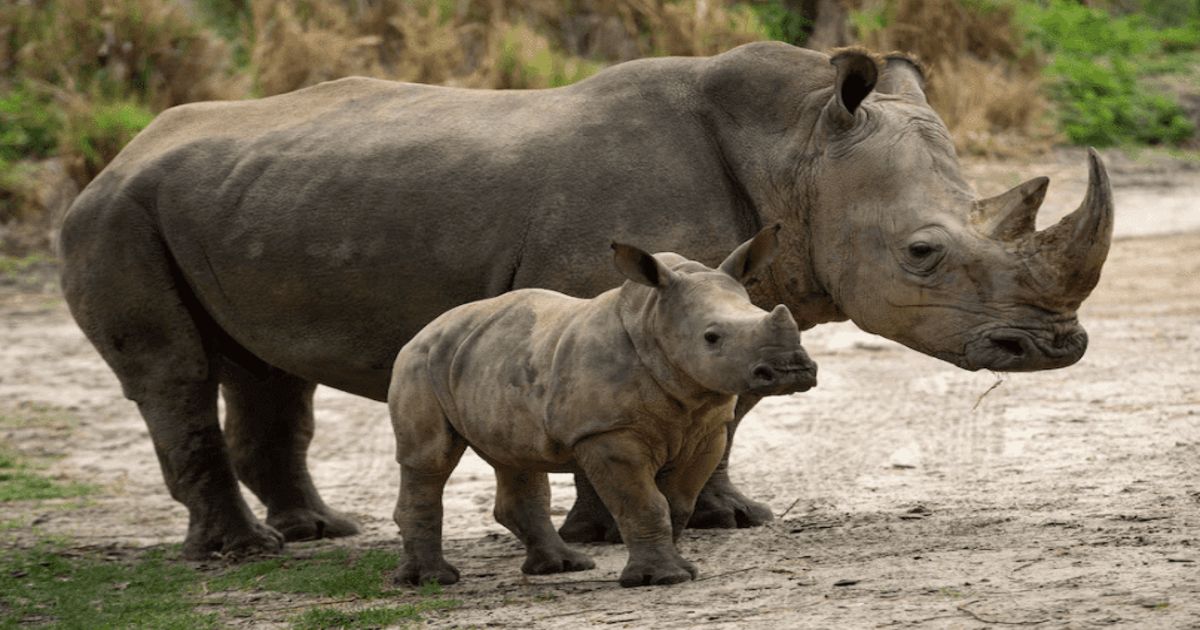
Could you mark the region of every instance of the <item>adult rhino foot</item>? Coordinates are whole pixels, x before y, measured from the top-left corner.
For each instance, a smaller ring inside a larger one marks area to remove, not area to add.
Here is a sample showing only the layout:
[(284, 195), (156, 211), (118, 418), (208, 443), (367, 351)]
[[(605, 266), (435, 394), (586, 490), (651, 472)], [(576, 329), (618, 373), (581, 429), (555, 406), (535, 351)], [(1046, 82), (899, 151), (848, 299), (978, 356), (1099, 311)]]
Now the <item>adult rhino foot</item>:
[(691, 580), (697, 578), (697, 571), (694, 565), (675, 554), (675, 557), (631, 558), (622, 572), (619, 580), (621, 587), (631, 587), (674, 584)]
[(587, 570), (595, 568), (594, 562), (586, 555), (563, 546), (562, 548), (536, 549), (530, 549), (521, 570), (524, 574), (539, 575)]
[(350, 536), (359, 533), (359, 528), (352, 520), (330, 509), (295, 508), (268, 514), (267, 523), (281, 533), (286, 541), (290, 542)]
[(724, 529), (758, 527), (774, 519), (773, 513), (768, 505), (747, 498), (728, 481), (715, 483), (713, 479), (703, 490), (697, 499), (695, 507), (687, 526), (696, 529)]
[(597, 509), (580, 509), (578, 502), (571, 510), (558, 531), (559, 535), (565, 542), (576, 543), (586, 543), (599, 542), (620, 543), (622, 539), (615, 521), (602, 505)]
[(245, 527), (229, 531), (221, 531), (216, 528), (196, 526), (190, 527), (183, 546), (182, 555), (186, 560), (206, 560), (217, 554), (227, 559), (236, 560), (279, 553), (283, 549), (284, 538), (277, 530), (265, 524), (254, 522)]
[(431, 582), (435, 582), (443, 586), (457, 583), (460, 578), (460, 573), (456, 568), (443, 560), (430, 563), (422, 563), (416, 560), (410, 559), (392, 574), (394, 584), (419, 586)]

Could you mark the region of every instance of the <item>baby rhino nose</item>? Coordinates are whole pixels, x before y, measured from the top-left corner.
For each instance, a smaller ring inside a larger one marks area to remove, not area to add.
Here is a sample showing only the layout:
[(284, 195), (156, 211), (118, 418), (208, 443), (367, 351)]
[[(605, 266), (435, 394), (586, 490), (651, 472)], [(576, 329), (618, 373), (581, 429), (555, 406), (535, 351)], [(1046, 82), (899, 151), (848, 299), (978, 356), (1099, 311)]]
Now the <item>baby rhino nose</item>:
[(755, 391), (766, 394), (781, 394), (808, 390), (816, 385), (817, 366), (804, 352), (793, 352), (757, 363), (751, 370), (752, 387)]

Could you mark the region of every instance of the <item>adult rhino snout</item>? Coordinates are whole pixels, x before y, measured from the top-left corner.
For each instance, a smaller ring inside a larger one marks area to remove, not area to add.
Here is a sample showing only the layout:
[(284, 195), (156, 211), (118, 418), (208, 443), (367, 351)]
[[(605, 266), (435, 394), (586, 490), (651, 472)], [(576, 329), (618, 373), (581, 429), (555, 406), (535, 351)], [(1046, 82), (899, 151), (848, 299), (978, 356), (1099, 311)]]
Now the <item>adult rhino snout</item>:
[(816, 386), (817, 365), (804, 352), (800, 351), (777, 356), (753, 365), (750, 376), (750, 393), (758, 395), (780, 395), (806, 391)]
[(1066, 367), (1077, 362), (1085, 353), (1088, 343), (1087, 333), (1077, 323), (1049, 331), (1032, 331), (1023, 329), (1009, 328), (990, 331), (967, 345), (964, 367), (971, 370), (986, 369), (998, 371), (1034, 371)]

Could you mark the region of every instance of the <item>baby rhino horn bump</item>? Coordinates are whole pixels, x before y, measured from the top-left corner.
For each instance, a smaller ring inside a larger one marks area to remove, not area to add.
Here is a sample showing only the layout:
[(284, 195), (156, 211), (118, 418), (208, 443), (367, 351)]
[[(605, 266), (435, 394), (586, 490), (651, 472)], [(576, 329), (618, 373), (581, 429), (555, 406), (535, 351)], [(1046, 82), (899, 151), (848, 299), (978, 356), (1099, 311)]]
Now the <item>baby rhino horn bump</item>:
[(779, 304), (769, 313), (769, 318), (773, 326), (782, 330), (788, 330), (796, 326), (795, 322), (789, 310), (783, 304)]
[(1065, 297), (1078, 302), (1084, 300), (1097, 283), (1111, 243), (1114, 210), (1111, 186), (1103, 163), (1094, 149), (1089, 149), (1089, 183), (1086, 195), (1079, 208), (1052, 226), (1029, 237), (1035, 257), (1049, 277), (1059, 279), (1054, 288)]
[(1021, 184), (999, 195), (977, 201), (972, 214), (975, 221), (983, 233), (992, 238), (1003, 241), (1015, 241), (1034, 232), (1037, 212), (1043, 202), (1049, 181), (1047, 177), (1037, 177)]

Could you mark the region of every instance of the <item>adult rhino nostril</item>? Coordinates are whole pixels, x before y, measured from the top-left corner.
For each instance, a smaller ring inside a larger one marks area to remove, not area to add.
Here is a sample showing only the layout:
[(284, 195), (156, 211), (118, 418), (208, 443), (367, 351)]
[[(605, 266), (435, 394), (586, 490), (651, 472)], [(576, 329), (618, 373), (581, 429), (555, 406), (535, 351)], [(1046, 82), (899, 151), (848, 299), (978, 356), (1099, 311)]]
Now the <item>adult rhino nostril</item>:
[(764, 365), (761, 365), (753, 369), (752, 375), (758, 380), (766, 382), (772, 382), (775, 377), (774, 371), (770, 368)]
[(1024, 356), (1025, 352), (1024, 346), (1017, 339), (1003, 338), (991, 338), (992, 344), (1010, 355), (1017, 357)]

